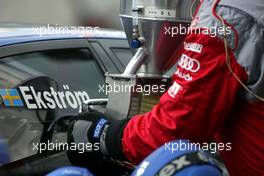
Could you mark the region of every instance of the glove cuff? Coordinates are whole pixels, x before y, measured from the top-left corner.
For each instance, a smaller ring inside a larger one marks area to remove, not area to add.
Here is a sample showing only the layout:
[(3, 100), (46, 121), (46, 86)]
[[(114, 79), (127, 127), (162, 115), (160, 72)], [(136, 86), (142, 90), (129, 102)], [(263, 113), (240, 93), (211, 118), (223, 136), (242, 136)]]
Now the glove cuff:
[(122, 147), (122, 140), (124, 128), (125, 128), (129, 120), (130, 119), (123, 119), (125, 120), (112, 121), (110, 125), (108, 127), (106, 132), (105, 141), (106, 147), (110, 156), (114, 158), (120, 160), (125, 161), (127, 160), (123, 152)]

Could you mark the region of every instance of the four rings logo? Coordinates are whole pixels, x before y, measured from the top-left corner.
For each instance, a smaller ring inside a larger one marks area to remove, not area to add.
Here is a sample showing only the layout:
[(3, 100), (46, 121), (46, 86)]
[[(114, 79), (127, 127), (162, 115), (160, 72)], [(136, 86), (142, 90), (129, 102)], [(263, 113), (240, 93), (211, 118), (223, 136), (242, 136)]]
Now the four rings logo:
[(179, 66), (184, 69), (188, 71), (190, 71), (194, 73), (198, 72), (200, 69), (200, 62), (195, 59), (190, 58), (190, 57), (184, 54), (183, 54), (180, 59), (178, 63), (178, 67)]

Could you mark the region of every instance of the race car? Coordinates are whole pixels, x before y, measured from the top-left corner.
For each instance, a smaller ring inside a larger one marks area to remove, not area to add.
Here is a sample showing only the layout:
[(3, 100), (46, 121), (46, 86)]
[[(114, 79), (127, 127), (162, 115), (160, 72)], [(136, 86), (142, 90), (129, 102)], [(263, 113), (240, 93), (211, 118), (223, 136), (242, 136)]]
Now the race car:
[[(78, 113), (81, 105), (91, 99), (95, 98), (104, 103), (97, 108), (103, 108), (107, 99), (107, 95), (104, 89), (105, 81), (104, 75), (107, 73), (118, 74), (123, 72), (126, 66), (132, 57), (132, 53), (130, 49), (125, 35), (123, 31), (100, 29), (90, 30), (84, 34), (76, 33), (59, 34), (53, 33), (41, 34), (39, 29), (44, 29), (43, 26), (19, 24), (0, 23), (0, 87), (1, 91), (0, 106), (0, 138), (7, 144), (10, 156), (10, 162), (18, 163), (32, 157), (34, 158), (42, 156), (39, 150), (34, 149), (33, 144), (50, 141), (66, 142), (66, 131), (65, 124), (54, 130), (48, 129), (54, 120), (65, 115)], [(57, 167), (55, 164), (49, 169), (44, 169), (45, 173)], [(38, 170), (36, 174), (41, 174), (42, 170)], [(50, 96), (43, 95), (48, 93)], [(28, 95), (32, 98), (27, 99)]]

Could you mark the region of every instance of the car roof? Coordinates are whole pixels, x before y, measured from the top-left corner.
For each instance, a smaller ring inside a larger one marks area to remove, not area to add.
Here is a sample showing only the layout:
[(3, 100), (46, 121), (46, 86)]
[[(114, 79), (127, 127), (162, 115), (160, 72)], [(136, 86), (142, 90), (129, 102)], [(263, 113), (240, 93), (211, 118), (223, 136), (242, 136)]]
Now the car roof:
[(39, 41), (47, 40), (70, 39), (93, 38), (98, 38), (121, 39), (126, 39), (126, 34), (122, 31), (110, 29), (97, 28), (85, 27), (65, 27), (61, 28), (57, 25), (32, 25), (14, 24), (10, 24), (0, 23), (0, 47), (3, 46), (16, 44), (21, 43)]

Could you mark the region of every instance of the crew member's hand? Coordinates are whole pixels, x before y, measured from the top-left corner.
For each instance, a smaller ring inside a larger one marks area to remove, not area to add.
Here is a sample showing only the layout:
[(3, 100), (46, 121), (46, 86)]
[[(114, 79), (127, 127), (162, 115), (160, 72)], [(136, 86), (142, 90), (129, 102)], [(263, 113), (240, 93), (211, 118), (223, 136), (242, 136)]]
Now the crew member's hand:
[(123, 154), (121, 141), (123, 133), (123, 129), (125, 126), (128, 120), (114, 121), (109, 120), (105, 115), (101, 113), (97, 113), (93, 112), (94, 113), (88, 113), (80, 114), (74, 118), (79, 120), (72, 122), (69, 129), (68, 134), (68, 140), (69, 144), (73, 143), (80, 146), (84, 145), (86, 150), (83, 153), (83, 150), (76, 151), (68, 150), (69, 156), (72, 163), (81, 166), (94, 165), (98, 161), (102, 160), (103, 156), (108, 156), (117, 159), (122, 160), (126, 160)]

